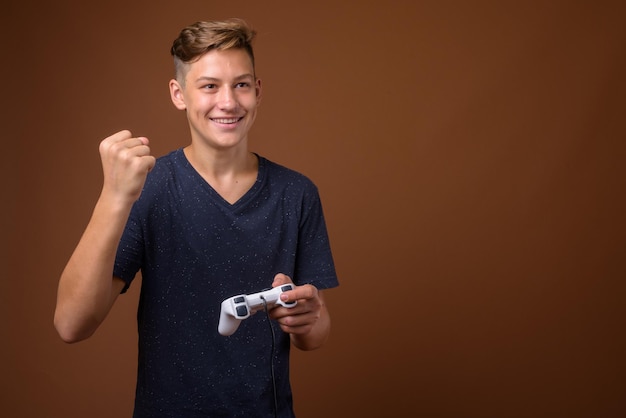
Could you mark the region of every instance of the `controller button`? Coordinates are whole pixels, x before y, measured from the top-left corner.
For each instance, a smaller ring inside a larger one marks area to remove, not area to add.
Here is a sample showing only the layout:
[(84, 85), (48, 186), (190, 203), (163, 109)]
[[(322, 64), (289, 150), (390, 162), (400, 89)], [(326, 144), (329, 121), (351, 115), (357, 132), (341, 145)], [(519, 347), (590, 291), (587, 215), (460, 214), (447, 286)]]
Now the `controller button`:
[(244, 317), (248, 314), (248, 310), (247, 306), (243, 305), (241, 305), (236, 307), (236, 312), (238, 317)]
[(243, 296), (237, 296), (239, 297), (235, 297), (233, 301), (235, 302), (233, 303), (243, 303), (245, 301), (245, 297)]

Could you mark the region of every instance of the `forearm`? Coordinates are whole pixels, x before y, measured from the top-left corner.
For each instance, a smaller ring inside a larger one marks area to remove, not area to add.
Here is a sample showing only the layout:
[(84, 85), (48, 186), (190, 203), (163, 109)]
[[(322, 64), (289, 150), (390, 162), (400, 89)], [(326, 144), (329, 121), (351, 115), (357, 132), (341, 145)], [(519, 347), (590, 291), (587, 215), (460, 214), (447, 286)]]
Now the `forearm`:
[(107, 315), (121, 288), (120, 283), (113, 281), (113, 268), (116, 252), (130, 209), (130, 205), (120, 205), (111, 200), (101, 196), (96, 205), (89, 223), (59, 280), (54, 323), (57, 330), (62, 339), (68, 342), (75, 342), (90, 337)]

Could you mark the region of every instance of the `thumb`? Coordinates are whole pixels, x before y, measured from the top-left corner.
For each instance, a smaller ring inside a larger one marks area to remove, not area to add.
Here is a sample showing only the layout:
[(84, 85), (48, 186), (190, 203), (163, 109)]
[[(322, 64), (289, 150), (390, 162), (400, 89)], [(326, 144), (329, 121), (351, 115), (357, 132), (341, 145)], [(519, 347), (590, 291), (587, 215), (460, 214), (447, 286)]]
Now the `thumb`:
[(272, 285), (272, 287), (276, 287), (284, 284), (291, 283), (292, 283), (292, 281), (290, 277), (282, 273), (279, 273), (275, 275)]

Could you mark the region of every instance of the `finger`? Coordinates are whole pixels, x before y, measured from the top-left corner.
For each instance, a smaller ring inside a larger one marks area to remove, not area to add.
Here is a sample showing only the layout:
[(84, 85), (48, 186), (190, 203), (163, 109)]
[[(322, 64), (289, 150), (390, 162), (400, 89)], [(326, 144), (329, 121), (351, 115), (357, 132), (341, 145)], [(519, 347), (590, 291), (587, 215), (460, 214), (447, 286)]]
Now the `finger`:
[(131, 159), (140, 156), (145, 156), (150, 155), (150, 149), (148, 145), (148, 139), (144, 137), (133, 137), (121, 141), (109, 143), (103, 141), (101, 148), (101, 154), (111, 156), (115, 158), (121, 157), (123, 159)]
[[(147, 146), (148, 142), (147, 138), (143, 137), (138, 137), (136, 138), (128, 136), (122, 132), (120, 132), (104, 139), (100, 142), (99, 150), (102, 155), (117, 154), (128, 148), (133, 148), (139, 146)], [(129, 134), (131, 132), (125, 131)]]
[(150, 156), (151, 152), (150, 147), (147, 145), (138, 144), (128, 148), (124, 151), (127, 152), (131, 156), (142, 157), (146, 156)]
[(286, 316), (281, 318), (277, 320), (282, 330), (288, 333), (296, 334), (300, 333), (304, 333), (308, 332), (319, 318), (319, 317), (314, 314), (307, 313), (307, 314), (296, 315), (292, 316)]
[(276, 287), (283, 284), (292, 283), (292, 281), (290, 277), (282, 273), (279, 273), (275, 275), (272, 285), (272, 287)]
[(132, 137), (130, 138), (129, 138), (119, 142), (118, 144), (123, 147), (129, 148), (144, 147), (149, 147), (149, 142), (148, 138), (144, 137)]
[(122, 130), (120, 131), (115, 133), (104, 139), (104, 141), (111, 143), (114, 143), (123, 141), (127, 139), (132, 138), (132, 133), (128, 130)]
[(102, 142), (103, 144), (111, 146), (118, 143), (123, 143), (127, 146), (132, 147), (138, 145), (148, 145), (149, 141), (147, 137), (141, 136), (133, 137), (131, 131), (127, 130), (122, 130), (106, 138)]
[(285, 302), (306, 299), (306, 300), (313, 299), (317, 297), (319, 292), (317, 288), (312, 285), (308, 284), (306, 285), (298, 286), (293, 289), (295, 290), (288, 291), (281, 294), (281, 300)]
[(142, 163), (144, 169), (149, 172), (155, 165), (156, 161), (156, 158), (150, 155), (146, 155), (146, 156), (141, 157)]

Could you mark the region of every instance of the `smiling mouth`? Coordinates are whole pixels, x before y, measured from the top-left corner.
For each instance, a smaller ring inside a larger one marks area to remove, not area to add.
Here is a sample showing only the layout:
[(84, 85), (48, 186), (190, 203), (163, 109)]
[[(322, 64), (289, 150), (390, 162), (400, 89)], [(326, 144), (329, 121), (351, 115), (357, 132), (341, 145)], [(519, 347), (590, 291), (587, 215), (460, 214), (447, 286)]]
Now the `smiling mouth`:
[(211, 120), (217, 123), (224, 124), (234, 124), (243, 119), (243, 117), (234, 117), (230, 118), (211, 118)]

